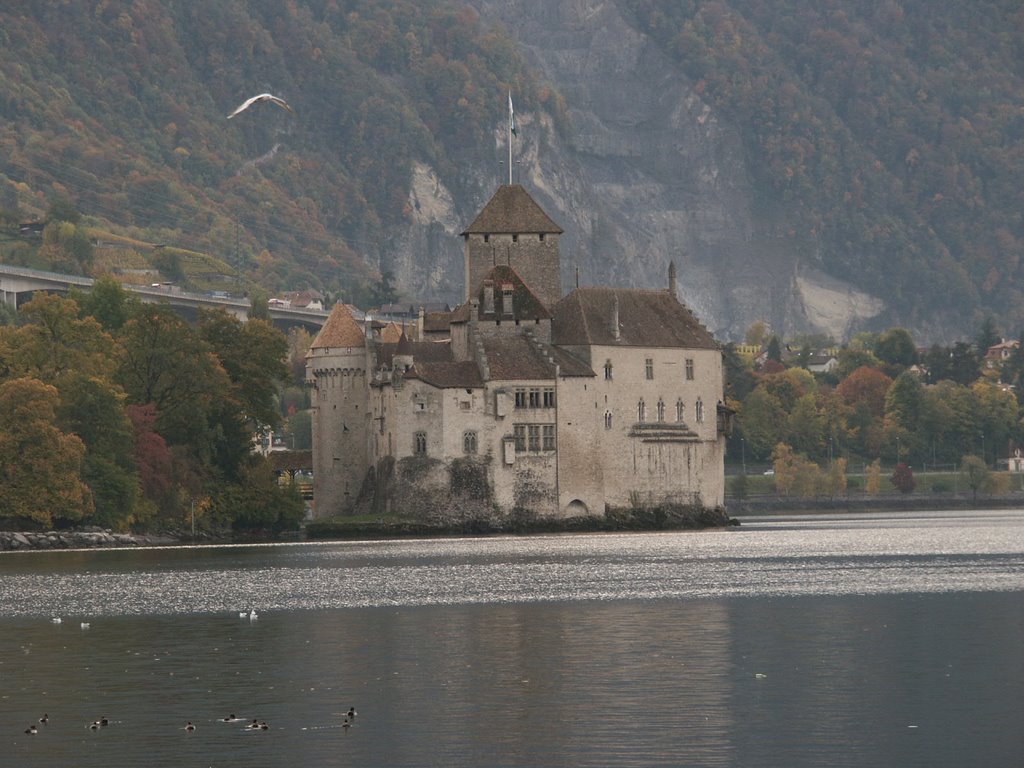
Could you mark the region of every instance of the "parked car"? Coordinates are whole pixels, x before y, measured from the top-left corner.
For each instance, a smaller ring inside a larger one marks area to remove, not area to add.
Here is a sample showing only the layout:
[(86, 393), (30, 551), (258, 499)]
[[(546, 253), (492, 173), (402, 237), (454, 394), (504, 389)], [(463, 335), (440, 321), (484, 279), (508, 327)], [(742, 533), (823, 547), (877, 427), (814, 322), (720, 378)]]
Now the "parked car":
[(775, 474), (775, 470), (771, 468), (766, 470), (763, 473), (764, 476), (774, 476)]

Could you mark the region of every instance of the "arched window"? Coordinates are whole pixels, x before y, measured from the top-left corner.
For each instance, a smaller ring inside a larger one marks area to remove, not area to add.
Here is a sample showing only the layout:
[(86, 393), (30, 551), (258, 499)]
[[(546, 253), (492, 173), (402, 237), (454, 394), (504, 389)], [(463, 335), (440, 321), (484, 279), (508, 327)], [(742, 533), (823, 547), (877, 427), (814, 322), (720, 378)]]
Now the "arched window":
[(414, 453), (417, 455), (426, 455), (427, 451), (427, 437), (425, 432), (421, 431), (415, 433), (414, 438)]
[(663, 400), (659, 398), (657, 405), (657, 422), (665, 422), (665, 405)]
[(646, 406), (645, 402), (642, 398), (638, 403), (637, 412), (637, 420), (642, 423), (646, 421)]
[(469, 454), (477, 454), (477, 433), (474, 431), (466, 431), (463, 435), (463, 441), (464, 453)]
[(684, 421), (685, 407), (682, 398), (677, 399), (676, 408), (676, 421), (680, 423)]
[(612, 429), (612, 425), (613, 419), (611, 410), (606, 410), (604, 416), (604, 425), (606, 430)]
[(604, 367), (604, 376), (605, 380), (612, 380), (613, 377), (612, 372), (613, 371), (612, 364), (610, 360), (606, 360)]
[(703, 423), (704, 417), (704, 409), (702, 400), (698, 398), (695, 404), (695, 418), (698, 423)]

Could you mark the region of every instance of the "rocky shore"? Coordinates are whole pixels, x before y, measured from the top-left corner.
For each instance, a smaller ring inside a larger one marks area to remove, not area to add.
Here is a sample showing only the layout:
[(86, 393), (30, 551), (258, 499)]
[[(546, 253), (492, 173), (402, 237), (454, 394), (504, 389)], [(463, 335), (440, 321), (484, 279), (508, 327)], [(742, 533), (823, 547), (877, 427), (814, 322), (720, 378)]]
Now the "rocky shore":
[(133, 547), (171, 545), (182, 543), (180, 538), (169, 535), (143, 535), (119, 533), (98, 527), (63, 531), (30, 532), (16, 531), (0, 531), (0, 551), (23, 550), (78, 549), (86, 548)]

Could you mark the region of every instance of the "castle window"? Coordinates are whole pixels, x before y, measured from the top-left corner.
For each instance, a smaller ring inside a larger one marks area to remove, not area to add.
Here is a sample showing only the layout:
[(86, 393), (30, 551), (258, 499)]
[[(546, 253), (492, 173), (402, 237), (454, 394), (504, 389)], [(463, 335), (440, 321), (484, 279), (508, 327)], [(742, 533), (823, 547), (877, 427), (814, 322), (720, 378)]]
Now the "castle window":
[(518, 241), (518, 234), (513, 234), (512, 237), (512, 242), (517, 243)]
[(698, 423), (703, 423), (704, 419), (704, 409), (702, 400), (698, 399), (695, 404), (695, 418)]
[(664, 422), (665, 418), (665, 405), (663, 400), (659, 399), (657, 405), (657, 422)]
[(426, 455), (427, 451), (427, 436), (425, 432), (420, 431), (415, 433), (414, 438), (414, 453), (417, 455)]
[(613, 421), (612, 412), (609, 410), (607, 410), (604, 415), (604, 425), (606, 430), (611, 430)]
[(678, 399), (676, 405), (676, 421), (680, 423), (684, 422), (684, 417), (685, 407), (682, 399)]
[(540, 232), (539, 237), (540, 242), (544, 242), (545, 238), (545, 233), (541, 233)]
[(555, 425), (544, 425), (542, 428), (542, 446), (544, 451), (554, 451), (556, 447), (555, 430)]
[(527, 393), (525, 389), (515, 389), (515, 408), (523, 408), (527, 407)]
[(637, 421), (643, 423), (646, 419), (646, 406), (645, 402), (642, 398), (638, 403), (637, 410)]
[(540, 425), (528, 425), (528, 447), (530, 452), (539, 452), (541, 448), (541, 430)]
[(645, 361), (645, 365), (646, 379), (651, 380), (654, 378), (654, 367), (652, 358), (647, 358)]
[(514, 315), (513, 308), (513, 285), (508, 283), (502, 285), (503, 315), (507, 317), (511, 317)]
[(515, 449), (517, 453), (522, 453), (526, 451), (526, 425), (514, 425), (514, 435)]
[(463, 445), (464, 453), (469, 454), (477, 454), (477, 433), (474, 431), (466, 431), (463, 435)]
[(606, 360), (604, 367), (604, 376), (605, 380), (612, 380), (613, 376), (612, 375), (613, 368), (612, 364), (610, 360)]
[(555, 407), (555, 392), (554, 388), (545, 388), (543, 391), (543, 408), (551, 408)]
[(484, 241), (485, 243), (489, 243), (489, 234), (484, 234)]
[(694, 380), (694, 360), (691, 358), (685, 358), (685, 376), (686, 380)]
[(534, 388), (529, 390), (529, 408), (539, 408), (541, 405), (541, 389)]
[(484, 314), (493, 314), (495, 310), (494, 303), (494, 285), (490, 280), (484, 282), (484, 303), (483, 310)]

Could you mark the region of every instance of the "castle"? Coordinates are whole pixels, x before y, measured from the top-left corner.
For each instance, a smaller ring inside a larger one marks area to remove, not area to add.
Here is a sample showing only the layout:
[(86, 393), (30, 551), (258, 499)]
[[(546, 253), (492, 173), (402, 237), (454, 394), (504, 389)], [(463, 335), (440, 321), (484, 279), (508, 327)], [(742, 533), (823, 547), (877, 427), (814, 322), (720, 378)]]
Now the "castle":
[(724, 451), (730, 413), (724, 406), (721, 346), (678, 299), (674, 264), (669, 269), (667, 286), (662, 291), (580, 286), (562, 295), (558, 227), (521, 185), (502, 185), (464, 233), (465, 301), (452, 312), (420, 316), (417, 327), (390, 343), (370, 323), (359, 323), (345, 304), (336, 305), (307, 354), (307, 381), (313, 390), (313, 449), (315, 516), (323, 517), (369, 510), (429, 508), (432, 498), (463, 505), (474, 499), (503, 515), (523, 509), (542, 517), (602, 516), (607, 508), (671, 503), (708, 508), (724, 507)]

